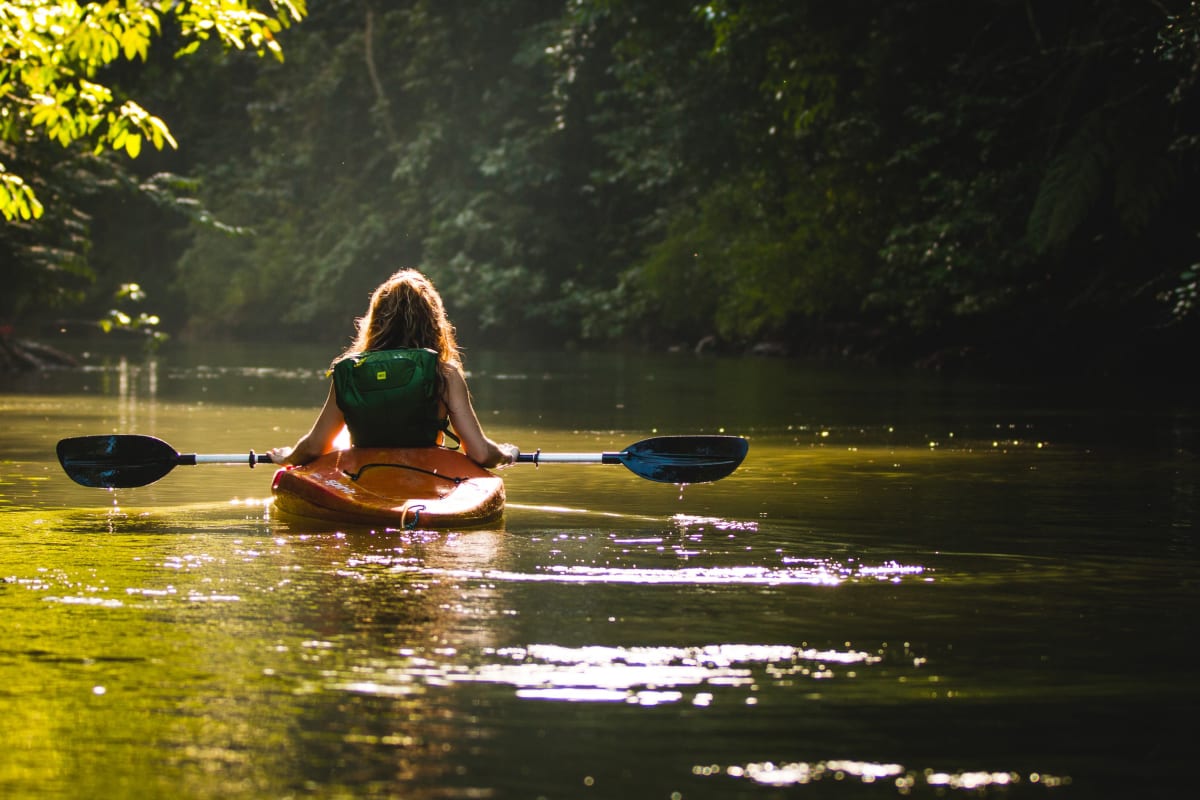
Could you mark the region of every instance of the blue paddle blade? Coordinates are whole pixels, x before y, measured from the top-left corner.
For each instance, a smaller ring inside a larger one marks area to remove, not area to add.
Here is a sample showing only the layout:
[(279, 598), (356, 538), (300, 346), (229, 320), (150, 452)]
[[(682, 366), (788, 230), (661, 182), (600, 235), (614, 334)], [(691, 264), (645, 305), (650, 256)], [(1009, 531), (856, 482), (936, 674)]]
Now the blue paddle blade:
[(749, 445), (747, 440), (741, 437), (712, 435), (698, 436), (685, 435), (655, 437), (641, 441), (614, 455), (615, 459), (639, 476), (652, 481), (680, 484), (711, 482), (724, 478), (736, 470), (747, 454)]
[(94, 435), (63, 439), (57, 443), (57, 456), (65, 472), (78, 484), (94, 488), (130, 488), (148, 485), (162, 478), (180, 463), (180, 456), (170, 445), (157, 438), (138, 435)]

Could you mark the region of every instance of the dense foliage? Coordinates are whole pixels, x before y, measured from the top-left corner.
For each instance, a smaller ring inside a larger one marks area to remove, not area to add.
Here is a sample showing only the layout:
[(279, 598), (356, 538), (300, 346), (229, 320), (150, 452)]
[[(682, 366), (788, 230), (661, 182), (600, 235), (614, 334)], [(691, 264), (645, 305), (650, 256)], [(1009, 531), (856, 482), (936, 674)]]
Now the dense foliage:
[(179, 45), (178, 56), (195, 52), (202, 41), (213, 39), (226, 47), (283, 57), (275, 34), (304, 15), (304, 0), (264, 0), (262, 12), (251, 2), (199, 0), (111, 0), (87, 3), (34, 0), (0, 0), (0, 213), (10, 224), (0, 231), (0, 254), (6, 266), (7, 292), (0, 314), (17, 315), (31, 304), (52, 305), (78, 294), (76, 277), (92, 277), (87, 255), (92, 243), (85, 198), (115, 185), (130, 185), (146, 197), (174, 200), (171, 175), (139, 182), (113, 154), (137, 158), (146, 142), (159, 149), (177, 144), (166, 123), (111, 83), (121, 62), (147, 61), (152, 43), (169, 37)]
[[(182, 142), (177, 171), (199, 178), (204, 206), (229, 226), (196, 226), (183, 242), (162, 240), (163, 260), (177, 265), (166, 291), (180, 304), (165, 316), (197, 333), (346, 337), (371, 288), (394, 267), (420, 265), (437, 279), (464, 334), (491, 342), (608, 341), (736, 347), (773, 341), (796, 352), (825, 352), (907, 360), (1066, 358), (1081, 363), (1150, 352), (1181, 360), (1194, 338), (1197, 249), (1197, 76), (1200, 72), (1197, 3), (862, 0), (834, 4), (804, 0), (402, 0), (326, 0), (289, 36), (286, 65), (216, 57), (129, 77), (158, 99)], [(118, 269), (117, 236), (98, 248)]]

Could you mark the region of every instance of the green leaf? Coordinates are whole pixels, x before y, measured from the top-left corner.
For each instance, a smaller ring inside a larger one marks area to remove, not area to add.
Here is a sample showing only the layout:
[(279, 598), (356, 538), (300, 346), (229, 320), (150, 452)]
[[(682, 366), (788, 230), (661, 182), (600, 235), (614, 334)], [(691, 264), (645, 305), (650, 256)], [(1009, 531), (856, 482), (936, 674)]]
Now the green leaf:
[(169, 144), (173, 149), (177, 149), (178, 145), (165, 122), (161, 119), (152, 115), (148, 120), (155, 147), (161, 150), (164, 143)]
[(139, 56), (143, 61), (148, 57), (149, 40), (144, 32), (135, 28), (124, 31), (120, 38), (124, 53), (125, 58), (132, 61)]
[(10, 221), (18, 217), (25, 220), (35, 219), (41, 217), (43, 213), (43, 208), (32, 189), (18, 176), (5, 171), (0, 163), (0, 214)]
[(1065, 245), (1085, 221), (1097, 203), (1111, 160), (1111, 152), (1106, 139), (1104, 125), (1096, 114), (1085, 120), (1080, 129), (1050, 164), (1042, 180), (1028, 221), (1027, 232), (1036, 250), (1043, 252)]

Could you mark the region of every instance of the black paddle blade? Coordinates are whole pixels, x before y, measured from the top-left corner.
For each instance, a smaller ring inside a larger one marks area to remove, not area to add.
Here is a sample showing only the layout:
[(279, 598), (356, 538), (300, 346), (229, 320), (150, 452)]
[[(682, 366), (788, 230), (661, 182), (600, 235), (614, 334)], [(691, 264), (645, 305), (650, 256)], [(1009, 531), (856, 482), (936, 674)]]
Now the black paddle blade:
[(139, 435), (93, 435), (63, 439), (57, 443), (57, 456), (64, 470), (75, 482), (87, 487), (100, 488), (127, 488), (145, 486), (162, 478), (179, 463), (179, 455), (170, 445), (157, 438)]
[(740, 437), (711, 435), (707, 436), (686, 435), (655, 437), (638, 442), (619, 454), (620, 462), (639, 476), (654, 481), (679, 484), (686, 484), (716, 481), (729, 475), (742, 463), (748, 451), (748, 441)]

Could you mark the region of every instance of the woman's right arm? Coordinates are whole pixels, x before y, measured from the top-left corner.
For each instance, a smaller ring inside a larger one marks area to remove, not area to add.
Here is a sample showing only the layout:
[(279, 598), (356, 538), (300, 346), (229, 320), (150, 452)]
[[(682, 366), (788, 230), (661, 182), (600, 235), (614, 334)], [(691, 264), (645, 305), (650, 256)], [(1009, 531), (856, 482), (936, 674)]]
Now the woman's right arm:
[(345, 425), (343, 414), (337, 405), (332, 382), (325, 403), (310, 431), (299, 439), (293, 447), (279, 447), (268, 451), (273, 463), (280, 465), (303, 465), (332, 450), (335, 439)]

